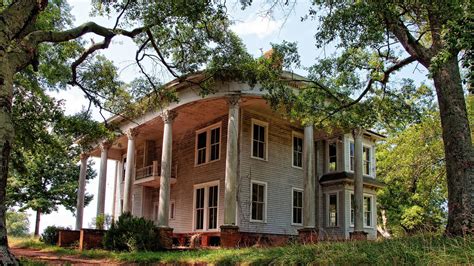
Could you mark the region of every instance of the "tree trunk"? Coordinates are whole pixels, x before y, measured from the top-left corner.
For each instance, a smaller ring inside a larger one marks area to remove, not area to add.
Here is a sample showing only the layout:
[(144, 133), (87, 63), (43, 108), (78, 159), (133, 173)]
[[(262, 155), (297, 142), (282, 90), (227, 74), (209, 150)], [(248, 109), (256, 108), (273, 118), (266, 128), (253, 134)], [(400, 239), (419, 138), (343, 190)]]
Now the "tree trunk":
[(6, 207), (5, 200), (10, 152), (13, 140), (14, 133), (13, 130), (13, 124), (11, 119), (13, 80), (13, 76), (14, 70), (10, 68), (9, 64), (5, 61), (5, 57), (0, 55), (0, 263), (3, 265), (10, 265), (18, 264), (18, 262), (8, 249), (8, 243), (6, 227)]
[(41, 210), (39, 209), (37, 210), (36, 211), (36, 216), (35, 227), (34, 236), (37, 237), (39, 236), (40, 221), (41, 215)]
[(433, 76), (435, 86), (439, 105), (446, 161), (447, 178), (448, 186), (448, 221), (446, 232), (449, 235), (460, 236), (473, 233), (474, 223), (472, 209), (473, 211), (474, 161), (471, 136), (464, 94), (462, 89), (460, 73), (458, 63), (455, 56), (446, 62)]

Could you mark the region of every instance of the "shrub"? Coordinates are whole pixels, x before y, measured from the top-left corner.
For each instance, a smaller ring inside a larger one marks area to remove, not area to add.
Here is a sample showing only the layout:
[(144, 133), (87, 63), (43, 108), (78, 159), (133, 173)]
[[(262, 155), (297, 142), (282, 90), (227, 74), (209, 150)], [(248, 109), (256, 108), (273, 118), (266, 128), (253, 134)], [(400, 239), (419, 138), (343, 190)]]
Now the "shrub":
[(61, 230), (68, 229), (68, 228), (53, 226), (47, 226), (41, 235), (40, 241), (50, 245), (56, 245), (58, 241), (59, 234), (59, 230)]
[(8, 210), (6, 213), (6, 223), (7, 231), (9, 235), (19, 237), (23, 237), (29, 235), (29, 225), (28, 214), (24, 212), (19, 212), (12, 210)]
[(153, 222), (140, 217), (134, 217), (128, 212), (121, 215), (116, 222), (113, 222), (110, 228), (106, 233), (104, 237), (104, 247), (109, 250), (124, 251), (152, 251), (160, 249), (158, 235), (155, 231), (156, 227), (154, 226)]
[(102, 230), (107, 230), (110, 228), (112, 221), (112, 216), (107, 214), (101, 214), (103, 215), (99, 215), (91, 220), (93, 222), (88, 225), (92, 228), (93, 226), (95, 229)]

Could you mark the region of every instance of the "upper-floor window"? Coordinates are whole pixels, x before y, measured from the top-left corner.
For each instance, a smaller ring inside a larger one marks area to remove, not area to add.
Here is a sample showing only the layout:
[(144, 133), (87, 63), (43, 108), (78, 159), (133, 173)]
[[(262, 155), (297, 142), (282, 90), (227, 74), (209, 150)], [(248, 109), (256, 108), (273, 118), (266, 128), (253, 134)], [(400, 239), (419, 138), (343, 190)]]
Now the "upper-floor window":
[[(371, 227), (373, 223), (372, 220), (372, 196), (364, 196), (363, 203), (363, 223), (365, 227)], [(354, 208), (354, 195), (352, 192), (351, 197), (351, 209), (350, 218), (351, 226), (354, 226), (355, 215)]]
[(292, 143), (293, 149), (293, 166), (296, 167), (300, 168), (302, 167), (303, 147), (303, 138), (300, 136), (302, 135), (296, 134), (294, 132), (293, 137), (293, 145)]
[(333, 141), (328, 143), (328, 168), (330, 172), (332, 171), (336, 171), (337, 169), (337, 142), (335, 141)]
[[(367, 146), (363, 146), (363, 174), (366, 175), (371, 175), (371, 148)], [(355, 161), (354, 157), (355, 151), (354, 146), (354, 142), (350, 142), (350, 170), (353, 171), (354, 171), (354, 165)]]
[(253, 181), (251, 183), (251, 221), (257, 221), (264, 222), (266, 218), (266, 197), (267, 199), (266, 192), (266, 183), (263, 182)]
[(292, 224), (298, 225), (302, 225), (303, 215), (303, 190), (294, 188), (292, 190)]
[(196, 165), (199, 165), (214, 161), (219, 160), (220, 156), (221, 131), (221, 124), (219, 123), (200, 130), (196, 132)]
[(266, 160), (267, 158), (268, 134), (267, 129), (268, 131), (268, 123), (252, 119), (252, 152), (251, 157), (254, 158)]

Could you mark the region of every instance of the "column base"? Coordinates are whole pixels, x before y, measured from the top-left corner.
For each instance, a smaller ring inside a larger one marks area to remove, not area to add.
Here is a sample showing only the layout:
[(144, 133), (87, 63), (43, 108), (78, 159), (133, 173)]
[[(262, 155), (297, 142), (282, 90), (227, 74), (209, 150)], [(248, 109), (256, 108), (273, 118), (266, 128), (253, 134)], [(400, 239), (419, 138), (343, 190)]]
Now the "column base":
[(363, 240), (367, 240), (367, 237), (368, 233), (363, 231), (353, 231), (355, 232), (350, 232), (350, 240), (358, 241)]
[(299, 239), (300, 243), (305, 244), (313, 244), (318, 242), (318, 229), (316, 228), (303, 228), (298, 230)]
[(163, 249), (168, 250), (172, 248), (173, 242), (173, 228), (167, 227), (158, 227), (155, 231), (158, 237), (158, 244), (160, 249)]
[(235, 248), (239, 245), (241, 238), (239, 230), (239, 227), (234, 225), (222, 225), (221, 227), (220, 225), (221, 235), (221, 240), (220, 238), (221, 243), (221, 247), (226, 248)]

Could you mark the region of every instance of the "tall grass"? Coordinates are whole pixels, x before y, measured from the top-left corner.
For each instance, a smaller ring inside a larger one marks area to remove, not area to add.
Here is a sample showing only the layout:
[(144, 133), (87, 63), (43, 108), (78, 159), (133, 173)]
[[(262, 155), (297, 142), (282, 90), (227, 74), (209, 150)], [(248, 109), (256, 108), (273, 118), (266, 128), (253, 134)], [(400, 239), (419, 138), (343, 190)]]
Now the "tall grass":
[[(77, 255), (84, 258), (105, 259), (121, 262), (148, 263), (211, 263), (221, 265), (248, 264), (254, 265), (281, 264), (287, 265), (302, 264), (351, 264), (390, 265), (397, 264), (410, 265), (455, 264), (474, 264), (474, 238), (449, 238), (441, 236), (425, 235), (378, 241), (340, 242), (324, 242), (313, 245), (291, 245), (283, 247), (267, 248), (250, 248), (234, 249), (171, 251), (153, 252), (112, 252), (100, 250), (93, 250), (80, 252), (76, 250), (72, 250), (53, 247), (41, 247), (46, 251), (50, 251), (60, 255)], [(38, 247), (27, 240), (26, 243), (16, 243), (27, 247)]]

